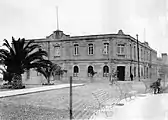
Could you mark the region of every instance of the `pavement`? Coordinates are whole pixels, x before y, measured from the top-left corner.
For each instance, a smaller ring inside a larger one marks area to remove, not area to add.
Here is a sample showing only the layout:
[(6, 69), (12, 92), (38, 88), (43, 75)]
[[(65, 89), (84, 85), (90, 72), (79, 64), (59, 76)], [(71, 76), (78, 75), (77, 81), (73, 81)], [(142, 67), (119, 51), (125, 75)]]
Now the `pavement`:
[[(16, 90), (4, 91), (0, 92), (0, 98), (14, 96), (28, 94), (39, 92), (47, 91), (57, 89), (67, 88), (71, 86), (68, 84), (60, 84), (58, 85), (54, 85), (46, 86), (48, 85), (45, 86), (33, 88), (28, 88)], [(83, 86), (85, 84), (72, 84), (73, 87), (79, 86)]]
[(90, 120), (168, 120), (168, 101), (167, 103), (168, 98), (168, 94), (166, 93), (162, 94), (142, 94), (138, 96), (140, 97), (135, 98), (135, 99), (128, 102), (123, 99), (120, 103), (122, 103), (125, 105), (121, 106), (116, 106), (112, 109), (109, 110), (107, 115), (103, 112), (102, 111), (97, 113), (96, 115), (92, 116)]

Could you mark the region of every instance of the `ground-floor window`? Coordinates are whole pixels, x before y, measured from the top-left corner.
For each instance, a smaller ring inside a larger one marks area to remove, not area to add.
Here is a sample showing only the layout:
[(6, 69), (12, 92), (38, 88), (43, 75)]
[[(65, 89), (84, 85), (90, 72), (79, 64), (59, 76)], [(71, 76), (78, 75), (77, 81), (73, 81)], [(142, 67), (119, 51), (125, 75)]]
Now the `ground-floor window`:
[(106, 64), (103, 68), (103, 77), (108, 77), (109, 72), (109, 68)]
[(143, 67), (141, 67), (141, 76), (143, 76)]
[(134, 77), (136, 77), (136, 67), (134, 67)]
[(73, 72), (73, 76), (76, 77), (78, 76), (79, 70), (78, 66), (74, 66)]
[(147, 69), (146, 72), (146, 76), (148, 79), (148, 67), (145, 69)]
[(92, 66), (89, 66), (88, 69), (88, 76), (91, 77), (93, 76), (93, 73), (94, 71)]
[(30, 70), (27, 70), (26, 74), (27, 72), (27, 77), (26, 75), (27, 79), (30, 79)]

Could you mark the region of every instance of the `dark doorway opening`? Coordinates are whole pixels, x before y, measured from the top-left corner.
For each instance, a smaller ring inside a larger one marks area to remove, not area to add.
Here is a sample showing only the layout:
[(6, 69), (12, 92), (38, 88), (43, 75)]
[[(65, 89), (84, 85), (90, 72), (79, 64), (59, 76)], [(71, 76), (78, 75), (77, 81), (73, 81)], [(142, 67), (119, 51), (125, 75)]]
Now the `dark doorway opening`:
[(117, 66), (117, 73), (118, 71), (117, 77), (119, 81), (124, 81), (125, 79), (125, 66)]

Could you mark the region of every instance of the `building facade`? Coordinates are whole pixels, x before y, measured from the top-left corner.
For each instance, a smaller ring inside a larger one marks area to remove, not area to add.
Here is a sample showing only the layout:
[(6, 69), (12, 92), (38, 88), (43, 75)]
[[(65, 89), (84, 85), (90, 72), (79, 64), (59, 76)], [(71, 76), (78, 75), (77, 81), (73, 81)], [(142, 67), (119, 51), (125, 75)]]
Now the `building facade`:
[[(97, 35), (75, 36), (70, 36), (63, 33), (64, 31), (56, 30), (49, 36), (43, 39), (35, 39), (35, 42), (39, 44), (41, 48), (48, 52), (48, 59), (57, 64), (61, 66), (62, 68), (68, 71), (62, 77), (62, 79), (69, 79), (69, 76), (73, 76), (73, 80), (89, 80), (91, 77), (91, 71), (97, 72), (93, 78), (96, 80), (108, 80), (109, 74), (113, 69), (119, 71), (117, 76), (120, 81), (130, 80), (130, 74), (132, 73), (136, 81), (138, 77), (138, 54), (137, 50), (139, 49), (139, 69), (140, 79), (153, 78), (157, 78), (157, 52), (150, 47), (147, 42), (142, 43), (136, 39), (129, 35), (125, 34), (120, 29), (117, 34), (103, 34)], [(25, 79), (32, 79), (36, 76), (36, 79), (42, 77), (38, 73), (31, 71)], [(26, 41), (30, 41), (30, 39)]]

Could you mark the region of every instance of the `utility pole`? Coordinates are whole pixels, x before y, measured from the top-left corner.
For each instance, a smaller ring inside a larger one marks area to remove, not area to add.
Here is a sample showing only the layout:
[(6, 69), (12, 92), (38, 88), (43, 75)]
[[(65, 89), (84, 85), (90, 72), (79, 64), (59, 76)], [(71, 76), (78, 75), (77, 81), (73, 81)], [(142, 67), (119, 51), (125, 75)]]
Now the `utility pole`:
[(73, 110), (72, 105), (72, 76), (70, 76), (70, 105), (69, 103), (70, 107), (70, 112), (69, 110), (70, 114), (70, 120), (74, 119), (73, 118), (73, 117), (72, 108)]
[(139, 47), (138, 34), (136, 35), (137, 37), (137, 51), (138, 63), (138, 79), (140, 82), (140, 73), (139, 60)]

